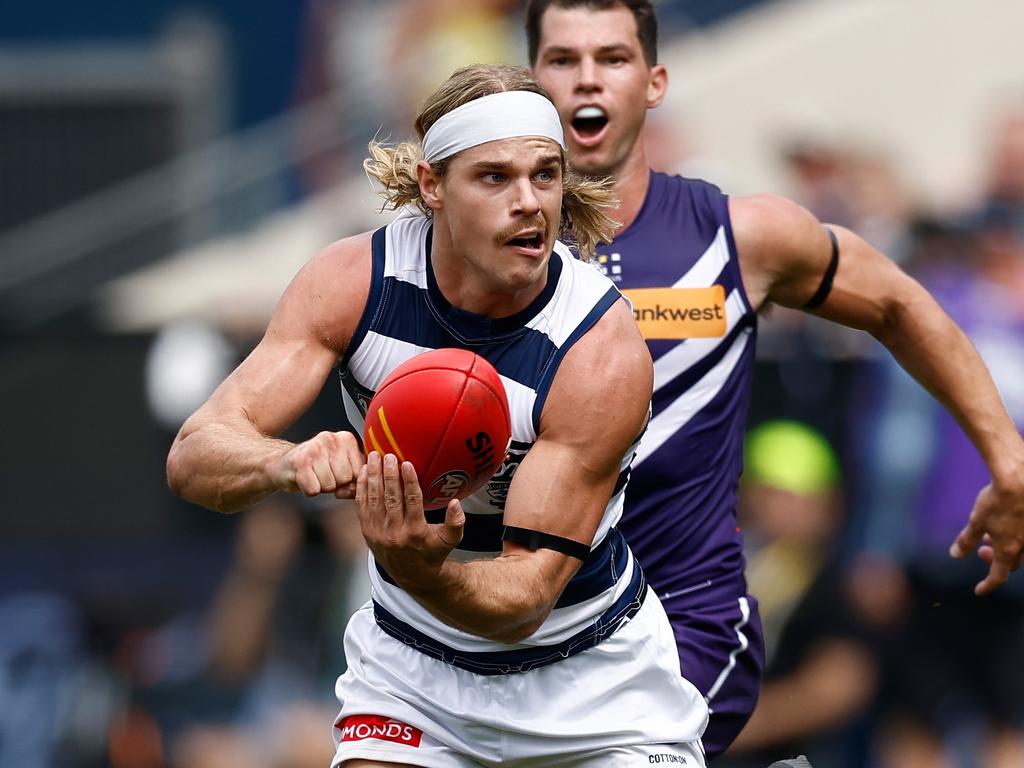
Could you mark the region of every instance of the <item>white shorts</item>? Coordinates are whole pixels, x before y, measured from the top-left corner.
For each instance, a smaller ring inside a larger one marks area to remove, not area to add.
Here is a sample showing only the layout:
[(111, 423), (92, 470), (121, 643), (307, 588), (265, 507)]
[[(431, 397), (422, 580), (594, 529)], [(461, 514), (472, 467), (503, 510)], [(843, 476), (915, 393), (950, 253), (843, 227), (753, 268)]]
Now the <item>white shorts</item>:
[(641, 609), (625, 626), (596, 646), (552, 664), (525, 672), (506, 675), (479, 675), (438, 661), (392, 638), (377, 626), (369, 603), (352, 616), (344, 639), (348, 670), (337, 680), (336, 693), (342, 706), (333, 732), (337, 748), (333, 767), (355, 757), (435, 768), (482, 766), (592, 768), (660, 765), (705, 767), (699, 739), (707, 722), (707, 706), (697, 689), (681, 677), (675, 641), (663, 609), (655, 595), (649, 591)]

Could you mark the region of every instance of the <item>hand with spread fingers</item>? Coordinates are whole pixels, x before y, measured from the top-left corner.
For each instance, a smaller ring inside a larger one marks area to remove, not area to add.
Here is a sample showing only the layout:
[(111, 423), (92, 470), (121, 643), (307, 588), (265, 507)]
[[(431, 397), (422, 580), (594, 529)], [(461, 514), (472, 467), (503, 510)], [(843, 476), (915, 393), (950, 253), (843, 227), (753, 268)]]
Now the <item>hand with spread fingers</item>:
[(358, 475), (355, 497), (358, 505), (358, 515), (364, 538), (377, 560), (397, 584), (419, 583), (438, 572), (451, 550), (461, 542), (465, 516), (460, 504), (456, 499), (448, 503), (443, 524), (429, 524), (425, 517), (422, 494), (414, 466), (409, 462), (401, 462), (392, 454), (381, 455), (373, 450)]
[(1024, 486), (993, 482), (979, 493), (967, 524), (957, 537), (950, 549), (950, 556), (959, 559), (976, 550), (980, 558), (989, 564), (989, 572), (985, 579), (976, 585), (975, 593), (979, 595), (989, 594), (1005, 583), (1012, 572), (1020, 567), (1024, 556)]

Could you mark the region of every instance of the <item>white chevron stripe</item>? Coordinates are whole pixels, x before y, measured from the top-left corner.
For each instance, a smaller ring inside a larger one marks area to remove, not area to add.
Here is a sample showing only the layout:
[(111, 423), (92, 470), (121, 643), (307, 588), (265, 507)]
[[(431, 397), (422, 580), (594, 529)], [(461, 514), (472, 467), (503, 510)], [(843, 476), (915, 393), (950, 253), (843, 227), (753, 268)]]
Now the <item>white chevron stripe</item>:
[(720, 226), (713, 241), (686, 274), (674, 283), (672, 287), (677, 288), (706, 287), (713, 284), (729, 260), (729, 254), (728, 243), (724, 226)]
[[(654, 390), (656, 391), (673, 379), (680, 375), (713, 351), (722, 341), (722, 337), (716, 338), (693, 338), (677, 345), (660, 357), (654, 363)], [(728, 336), (744, 313), (744, 305), (738, 289), (733, 289), (726, 300), (725, 312), (726, 316), (726, 330), (723, 336)]]
[[(623, 573), (613, 586), (591, 599), (574, 605), (553, 610), (538, 631), (520, 643), (506, 646), (498, 646), (493, 642), (441, 623), (405, 591), (388, 583), (381, 578), (371, 554), (368, 563), (372, 596), (391, 613), (419, 631), (453, 648), (466, 651), (511, 650), (535, 646), (552, 645), (562, 642), (580, 631), (616, 602), (629, 586), (636, 565), (631, 553)], [(482, 553), (472, 553), (478, 557), (487, 556)]]
[[(564, 267), (554, 294), (546, 307), (527, 323), (527, 327), (543, 330), (555, 346), (561, 348), (599, 301), (609, 291), (608, 279), (590, 265), (573, 258), (563, 244), (557, 242), (553, 258), (560, 258)], [(564, 297), (572, 295), (572, 301), (566, 301)]]
[(532, 444), (537, 438), (533, 423), (532, 414), (537, 395), (533, 389), (502, 375), (501, 380), (504, 387), (510, 408), (512, 427), (512, 439), (519, 442)]
[[(431, 349), (385, 336), (370, 330), (353, 355), (349, 367), (360, 372), (364, 386), (373, 391), (377, 390), (384, 379), (392, 370), (415, 355)], [(508, 398), (512, 419), (512, 436), (514, 440), (531, 443), (537, 439), (532, 420), (532, 412), (536, 396), (535, 390), (504, 376), (500, 376)]]
[(642, 439), (633, 462), (633, 468), (638, 466), (659, 448), (697, 413), (715, 397), (737, 365), (751, 337), (751, 331), (747, 329), (739, 334), (724, 357), (685, 393), (674, 401), (651, 421)]
[(349, 366), (351, 370), (359, 372), (358, 377), (361, 385), (372, 391), (376, 391), (389, 373), (401, 364), (416, 355), (431, 349), (398, 339), (394, 339), (369, 330), (363, 340), (353, 354)]
[(385, 254), (384, 277), (394, 277), (423, 289), (427, 288), (426, 261), (423, 253), (426, 231), (430, 225), (430, 220), (421, 215), (402, 215), (392, 222), (385, 233), (386, 245)]
[(354, 399), (350, 395), (346, 389), (342, 386), (341, 391), (345, 413), (349, 423), (357, 433), (361, 436), (365, 422), (365, 418)]
[[(740, 597), (739, 602), (741, 617), (734, 627), (737, 637), (738, 644), (730, 654), (726, 667), (721, 672), (705, 698), (709, 705), (715, 697), (735, 667), (737, 656), (748, 649), (749, 642), (743, 630), (750, 618), (750, 610), (749, 603), (746, 597)], [(709, 707), (709, 712), (713, 710)]]

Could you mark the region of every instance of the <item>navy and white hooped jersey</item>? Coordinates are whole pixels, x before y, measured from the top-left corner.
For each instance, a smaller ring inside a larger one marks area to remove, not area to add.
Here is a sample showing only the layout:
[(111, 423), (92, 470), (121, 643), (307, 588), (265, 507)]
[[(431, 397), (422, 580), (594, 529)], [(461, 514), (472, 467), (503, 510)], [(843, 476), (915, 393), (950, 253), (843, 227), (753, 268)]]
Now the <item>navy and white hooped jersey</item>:
[[(678, 305), (651, 307), (651, 317), (665, 324), (667, 333), (646, 333), (655, 371), (652, 417), (633, 462), (621, 527), (655, 591), (663, 598), (678, 597), (716, 585), (733, 595), (746, 593), (743, 551), (735, 514), (754, 359), (756, 316), (745, 294), (725, 195), (711, 183), (651, 172), (648, 194), (636, 220), (609, 244), (598, 247), (598, 264), (628, 296), (630, 289), (675, 288), (694, 289), (675, 292)], [(696, 335), (685, 331), (691, 317)], [(707, 319), (718, 322), (709, 335)]]
[[(538, 437), (540, 417), (551, 383), (566, 352), (622, 295), (594, 266), (578, 262), (560, 242), (551, 257), (545, 289), (526, 309), (509, 318), (493, 319), (467, 312), (448, 303), (437, 286), (431, 264), (431, 221), (420, 215), (403, 215), (372, 236), (372, 282), (367, 304), (340, 368), (346, 412), (353, 426), (360, 431), (368, 402), (385, 377), (396, 367), (416, 354), (437, 348), (460, 347), (481, 355), (497, 369), (507, 393), (511, 414), (512, 440), (508, 458), (486, 485), (462, 503), (467, 516), (463, 540), (450, 556), (461, 560), (496, 557), (502, 549), (503, 515), (507, 493), (519, 463)], [(425, 653), (479, 674), (501, 674), (529, 670), (590, 647), (613, 632), (640, 607), (647, 583), (615, 525), (621, 515), (625, 483), (635, 444), (622, 459), (620, 477), (595, 535), (590, 556), (566, 586), (550, 616), (532, 636), (515, 646), (499, 644), (443, 624), (389, 578), (370, 556), (372, 596), (377, 622), (384, 631)], [(442, 522), (444, 509), (427, 512), (429, 522)]]

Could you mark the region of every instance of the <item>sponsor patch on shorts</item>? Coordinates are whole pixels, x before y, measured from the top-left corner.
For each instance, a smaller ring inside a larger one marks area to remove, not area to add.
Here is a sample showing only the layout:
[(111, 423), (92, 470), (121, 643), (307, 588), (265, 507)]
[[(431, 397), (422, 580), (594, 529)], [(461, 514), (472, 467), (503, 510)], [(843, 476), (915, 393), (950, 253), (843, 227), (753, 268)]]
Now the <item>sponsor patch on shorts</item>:
[(334, 725), (340, 734), (340, 742), (347, 742), (358, 741), (369, 739), (376, 739), (418, 748), (423, 734), (421, 730), (400, 721), (380, 716), (368, 715), (352, 715)]

